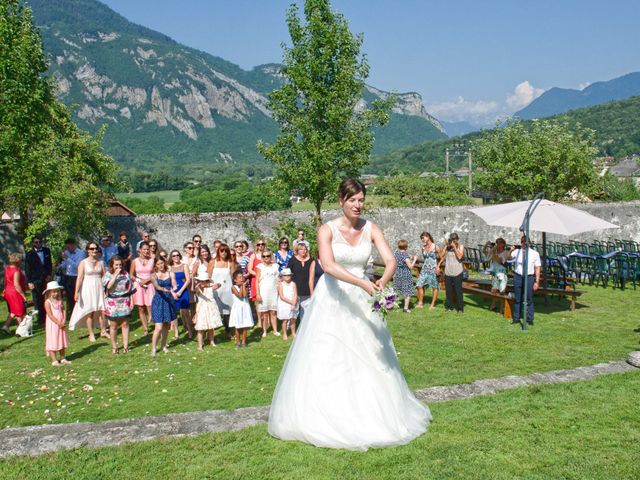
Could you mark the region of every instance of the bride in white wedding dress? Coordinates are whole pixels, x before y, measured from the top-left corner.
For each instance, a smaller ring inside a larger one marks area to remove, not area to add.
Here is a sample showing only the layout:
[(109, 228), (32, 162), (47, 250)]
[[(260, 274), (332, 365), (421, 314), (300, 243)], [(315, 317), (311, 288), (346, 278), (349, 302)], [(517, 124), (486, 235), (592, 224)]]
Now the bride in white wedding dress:
[[(370, 222), (360, 218), (365, 196), (365, 186), (357, 180), (347, 179), (340, 185), (339, 196), (344, 215), (323, 225), (318, 232), (319, 255), (325, 273), (318, 283), (286, 360), (274, 394), (269, 417), (269, 434), (284, 440), (298, 440), (322, 447), (365, 450), (371, 447), (384, 447), (405, 444), (425, 432), (431, 418), (429, 409), (418, 401), (408, 387), (399, 365), (395, 349), (382, 316), (373, 313), (369, 300), (374, 291), (384, 287), (395, 271), (395, 259), (380, 229)], [(363, 274), (374, 243), (386, 265), (382, 279), (373, 284)]]

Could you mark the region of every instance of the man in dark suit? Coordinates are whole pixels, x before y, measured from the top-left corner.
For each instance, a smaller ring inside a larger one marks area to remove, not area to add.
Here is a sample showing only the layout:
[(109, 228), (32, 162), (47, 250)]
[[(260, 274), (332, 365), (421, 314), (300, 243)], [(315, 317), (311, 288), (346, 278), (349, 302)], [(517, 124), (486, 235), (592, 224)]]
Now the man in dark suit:
[(40, 236), (35, 236), (32, 240), (32, 249), (27, 252), (26, 257), (26, 278), (35, 306), (39, 312), (38, 317), (38, 323), (43, 326), (45, 317), (43, 292), (52, 272), (52, 266), (51, 253), (49, 249), (43, 245), (43, 238)]

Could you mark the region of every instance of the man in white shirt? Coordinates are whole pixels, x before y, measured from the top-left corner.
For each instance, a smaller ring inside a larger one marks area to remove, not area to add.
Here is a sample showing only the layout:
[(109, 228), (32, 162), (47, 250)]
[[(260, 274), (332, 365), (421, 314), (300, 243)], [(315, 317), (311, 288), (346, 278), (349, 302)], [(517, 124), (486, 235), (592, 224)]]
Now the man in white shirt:
[[(510, 251), (510, 258), (515, 259), (514, 278), (514, 297), (513, 324), (520, 323), (522, 311), (522, 298), (524, 294), (524, 288), (527, 288), (526, 320), (529, 325), (533, 325), (534, 315), (534, 305), (533, 300), (534, 292), (538, 290), (540, 278), (541, 266), (541, 260), (538, 252), (528, 247), (526, 237), (522, 236), (520, 246), (513, 246)], [(524, 256), (525, 250), (527, 253), (527, 270), (526, 283), (523, 275), (523, 270)]]
[(64, 276), (63, 284), (67, 300), (67, 315), (70, 315), (75, 305), (75, 291), (78, 274), (78, 267), (80, 263), (86, 256), (84, 251), (77, 247), (76, 241), (69, 237), (65, 242), (65, 250), (63, 250), (62, 255), (63, 261), (61, 265)]

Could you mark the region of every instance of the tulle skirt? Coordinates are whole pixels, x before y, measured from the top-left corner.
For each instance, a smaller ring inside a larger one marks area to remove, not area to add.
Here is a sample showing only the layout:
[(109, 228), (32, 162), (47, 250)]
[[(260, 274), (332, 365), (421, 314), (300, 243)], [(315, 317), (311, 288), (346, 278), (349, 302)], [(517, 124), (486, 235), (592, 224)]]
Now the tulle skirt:
[(405, 444), (425, 432), (431, 419), (429, 408), (419, 402), (408, 387), (399, 365), (395, 348), (382, 317), (372, 313), (368, 295), (360, 288), (337, 280), (326, 273), (318, 283), (286, 360), (274, 395), (269, 418), (269, 433), (283, 440), (298, 440), (322, 447), (356, 450)]

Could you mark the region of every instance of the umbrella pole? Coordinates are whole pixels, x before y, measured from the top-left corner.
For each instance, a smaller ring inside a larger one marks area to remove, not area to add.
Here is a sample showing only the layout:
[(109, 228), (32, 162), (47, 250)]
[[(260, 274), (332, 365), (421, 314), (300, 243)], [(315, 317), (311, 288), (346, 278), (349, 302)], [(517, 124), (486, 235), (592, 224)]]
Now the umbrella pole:
[[(542, 232), (542, 287), (546, 290), (548, 281), (547, 276), (547, 260), (546, 245), (547, 243), (546, 232)], [(548, 299), (545, 295), (545, 301)]]
[(525, 234), (525, 248), (523, 254), (522, 277), (522, 301), (520, 307), (520, 311), (522, 330), (526, 332), (527, 319), (528, 283), (528, 266), (529, 234), (530, 219), (535, 210), (544, 197), (544, 193), (542, 191), (533, 199), (527, 210), (520, 229)]

